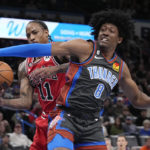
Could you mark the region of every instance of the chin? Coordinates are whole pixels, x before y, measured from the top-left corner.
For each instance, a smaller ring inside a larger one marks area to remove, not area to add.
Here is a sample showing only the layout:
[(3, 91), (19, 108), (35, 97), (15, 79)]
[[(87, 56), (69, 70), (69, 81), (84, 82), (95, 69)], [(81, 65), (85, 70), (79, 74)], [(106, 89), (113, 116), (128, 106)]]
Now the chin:
[(100, 45), (100, 50), (107, 50), (109, 48), (105, 45)]

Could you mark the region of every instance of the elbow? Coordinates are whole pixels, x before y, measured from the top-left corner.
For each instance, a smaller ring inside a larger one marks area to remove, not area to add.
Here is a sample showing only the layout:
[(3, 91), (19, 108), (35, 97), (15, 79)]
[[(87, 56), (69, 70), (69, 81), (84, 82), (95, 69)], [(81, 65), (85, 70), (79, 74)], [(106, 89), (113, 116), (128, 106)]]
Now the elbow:
[(138, 98), (139, 97), (135, 96), (131, 98), (130, 97), (130, 101), (133, 106), (133, 107), (138, 108), (140, 107)]
[(133, 106), (133, 107), (138, 109), (141, 108), (138, 102), (136, 101), (138, 100), (133, 100), (135, 101), (131, 101), (131, 103)]
[(145, 107), (141, 101), (141, 100), (136, 97), (137, 98), (132, 99), (131, 102), (131, 103), (133, 106), (134, 107), (138, 109), (140, 109), (145, 108)]

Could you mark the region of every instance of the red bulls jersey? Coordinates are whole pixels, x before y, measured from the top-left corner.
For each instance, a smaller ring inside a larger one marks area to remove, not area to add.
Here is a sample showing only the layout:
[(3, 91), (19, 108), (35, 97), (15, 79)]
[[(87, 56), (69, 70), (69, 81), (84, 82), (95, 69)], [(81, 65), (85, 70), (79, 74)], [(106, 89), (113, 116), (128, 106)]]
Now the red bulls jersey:
[[(65, 73), (59, 73), (57, 74), (52, 76), (48, 78), (38, 85), (35, 86), (35, 92), (39, 93), (38, 94), (38, 98), (41, 106), (44, 112), (48, 113), (50, 111), (54, 108), (56, 104), (56, 100), (59, 94), (60, 90), (65, 83)], [(29, 74), (35, 70), (35, 69), (45, 67), (51, 66), (55, 66), (59, 65), (55, 58), (51, 56), (46, 56), (36, 61), (34, 61), (34, 58), (27, 58), (26, 61), (26, 71), (28, 76), (31, 75)]]

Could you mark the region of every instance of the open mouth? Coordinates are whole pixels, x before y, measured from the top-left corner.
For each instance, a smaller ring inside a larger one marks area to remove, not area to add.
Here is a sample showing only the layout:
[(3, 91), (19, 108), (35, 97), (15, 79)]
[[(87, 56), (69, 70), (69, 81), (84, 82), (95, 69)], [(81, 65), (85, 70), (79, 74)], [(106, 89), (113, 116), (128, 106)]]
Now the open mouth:
[(101, 40), (99, 41), (104, 42), (108, 42), (108, 39), (106, 38), (101, 38)]

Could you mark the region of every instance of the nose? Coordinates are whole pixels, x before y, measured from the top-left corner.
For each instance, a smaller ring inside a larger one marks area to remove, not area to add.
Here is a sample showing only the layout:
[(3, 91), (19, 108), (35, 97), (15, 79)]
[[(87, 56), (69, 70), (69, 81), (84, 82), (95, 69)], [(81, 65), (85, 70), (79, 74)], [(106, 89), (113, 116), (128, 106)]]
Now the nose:
[(35, 36), (32, 34), (31, 33), (29, 40), (32, 42), (36, 41), (35, 40)]
[(108, 35), (109, 33), (108, 29), (105, 29), (107, 30), (102, 31), (103, 36), (104, 35)]

